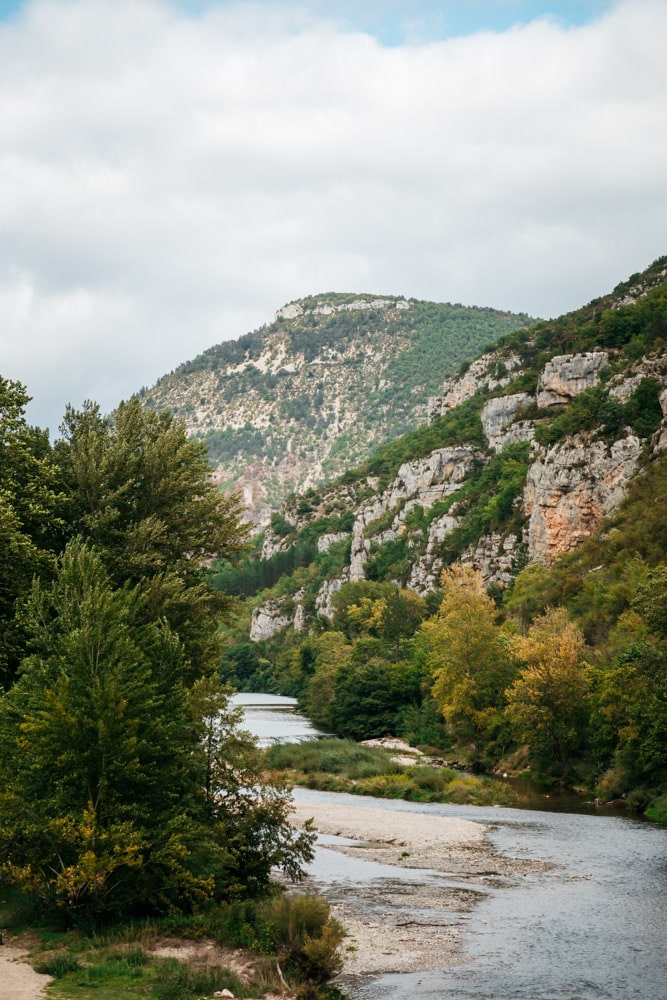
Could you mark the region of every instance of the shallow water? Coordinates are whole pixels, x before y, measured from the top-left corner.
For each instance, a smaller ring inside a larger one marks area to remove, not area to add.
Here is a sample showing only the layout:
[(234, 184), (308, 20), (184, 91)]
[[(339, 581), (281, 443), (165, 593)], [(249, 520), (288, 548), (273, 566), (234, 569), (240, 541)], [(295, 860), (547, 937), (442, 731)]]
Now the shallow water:
[[(468, 888), (477, 890), (479, 902), (464, 924), (464, 964), (448, 970), (358, 978), (345, 984), (346, 991), (356, 1000), (517, 1000), (660, 1000), (667, 995), (667, 829), (626, 818), (548, 811), (411, 803), (297, 789), (294, 796), (303, 801), (323, 801), (361, 807), (461, 817), (485, 823), (496, 849), (506, 856), (553, 862), (552, 870)], [(329, 850), (321, 838), (311, 875), (331, 899), (340, 898), (353, 887), (363, 900), (364, 888), (390, 881), (450, 886), (457, 881), (438, 874), (379, 865)], [(291, 730), (311, 726), (306, 720), (283, 712), (271, 720), (259, 717), (262, 729), (270, 721), (273, 739)], [(254, 708), (247, 716), (248, 729), (253, 727)], [(413, 908), (405, 910), (408, 917), (419, 912)]]

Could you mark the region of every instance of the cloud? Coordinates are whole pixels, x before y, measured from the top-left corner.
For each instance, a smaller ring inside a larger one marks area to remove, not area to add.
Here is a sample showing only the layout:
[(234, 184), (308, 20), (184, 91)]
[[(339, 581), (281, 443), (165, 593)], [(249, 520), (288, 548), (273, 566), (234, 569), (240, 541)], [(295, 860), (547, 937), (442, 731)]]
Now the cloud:
[(564, 28), (548, 17), (505, 31), (388, 48), (370, 36), (277, 4), (212, 5), (193, 18), (164, 0), (38, 0), (0, 32), (0, 372), (25, 382), (36, 398), (31, 417), (55, 428), (67, 402), (97, 397), (105, 409), (204, 348), (268, 321), (277, 307), (300, 295), (332, 290), (371, 291), (494, 306), (550, 315), (578, 306), (666, 251), (667, 73), (661, 41), (667, 33), (667, 4), (648, 0), (629, 0), (583, 28)]

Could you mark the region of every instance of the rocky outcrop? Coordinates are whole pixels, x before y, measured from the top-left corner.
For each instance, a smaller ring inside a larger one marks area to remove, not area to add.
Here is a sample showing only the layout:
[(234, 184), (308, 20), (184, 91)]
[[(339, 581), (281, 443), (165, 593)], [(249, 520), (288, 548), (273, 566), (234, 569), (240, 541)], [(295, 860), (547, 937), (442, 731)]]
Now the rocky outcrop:
[(284, 610), (277, 602), (268, 601), (253, 611), (250, 629), (250, 641), (256, 641), (267, 640), (293, 623), (293, 616), (286, 614)]
[(430, 422), (471, 397), (480, 389), (485, 387), (492, 391), (508, 386), (521, 372), (521, 359), (515, 354), (504, 355), (498, 350), (481, 356), (469, 366), (465, 373), (446, 380), (443, 385), (441, 394), (435, 397), (429, 397), (427, 405), (427, 420)]
[(363, 505), (358, 514), (353, 527), (351, 550), (350, 577), (351, 581), (364, 579), (364, 567), (370, 553), (372, 532), (368, 531), (373, 523), (393, 510), (397, 511), (386, 530), (374, 537), (375, 543), (387, 541), (396, 536), (401, 529), (406, 513), (418, 504), (427, 510), (435, 503), (456, 492), (464, 480), (473, 460), (473, 450), (467, 447), (437, 449), (425, 458), (404, 464), (400, 467), (396, 478), (384, 493)]
[[(644, 357), (632, 365), (629, 370), (610, 379), (609, 384), (609, 395), (623, 403), (627, 403), (645, 377), (652, 379), (667, 387), (667, 356), (661, 356), (653, 357)], [(666, 409), (663, 405), (663, 416)]]
[(444, 567), (444, 561), (438, 554), (438, 550), (448, 535), (459, 523), (459, 518), (450, 512), (433, 520), (429, 527), (426, 548), (424, 552), (413, 564), (407, 586), (422, 595), (438, 587), (440, 576)]
[(481, 420), (485, 435), (491, 449), (497, 452), (503, 450), (508, 444), (522, 441), (531, 440), (534, 434), (534, 426), (532, 422), (527, 420), (515, 422), (516, 414), (532, 402), (532, 397), (527, 393), (522, 392), (511, 395), (496, 397), (490, 400), (484, 407), (481, 414)]
[(318, 552), (326, 552), (334, 544), (345, 539), (349, 536), (349, 532), (339, 532), (337, 533), (330, 533), (322, 535), (317, 539), (317, 546)]
[(629, 480), (635, 471), (642, 448), (642, 441), (631, 434), (608, 445), (602, 440), (592, 440), (590, 435), (582, 434), (558, 443), (547, 449), (533, 445), (523, 501), (524, 512), (528, 519), (526, 537), (529, 560), (550, 564), (558, 555), (575, 548), (596, 528), (602, 518), (617, 509), (625, 494)]
[(495, 533), (482, 537), (475, 546), (464, 553), (461, 559), (461, 563), (479, 571), (485, 586), (494, 583), (502, 587), (508, 586), (511, 582), (514, 575), (515, 558), (519, 544), (519, 540), (515, 534), (505, 536)]
[(321, 586), (315, 601), (315, 605), (317, 613), (331, 620), (333, 617), (334, 611), (332, 601), (334, 596), (345, 582), (349, 581), (349, 571), (345, 570), (340, 576), (334, 579), (325, 580)]
[(545, 409), (555, 405), (567, 404), (580, 393), (597, 384), (600, 370), (608, 364), (608, 356), (606, 352), (588, 352), (583, 354), (554, 356), (546, 365), (539, 378), (537, 394), (538, 408)]
[(356, 298), (351, 301), (339, 303), (330, 301), (308, 306), (304, 301), (295, 301), (287, 304), (276, 312), (274, 321), (295, 319), (302, 316), (330, 316), (340, 312), (348, 312), (391, 309), (406, 310), (410, 309), (410, 301), (403, 298), (396, 299), (376, 298), (372, 299)]

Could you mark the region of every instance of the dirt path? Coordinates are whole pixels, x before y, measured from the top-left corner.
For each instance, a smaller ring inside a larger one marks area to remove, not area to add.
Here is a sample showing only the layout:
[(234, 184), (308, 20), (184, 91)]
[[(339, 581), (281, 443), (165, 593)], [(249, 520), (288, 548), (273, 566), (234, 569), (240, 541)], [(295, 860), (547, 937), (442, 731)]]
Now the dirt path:
[(0, 949), (0, 1000), (41, 1000), (45, 995), (45, 986), (51, 981), (51, 977), (36, 973), (23, 959), (26, 953), (24, 949), (3, 945)]

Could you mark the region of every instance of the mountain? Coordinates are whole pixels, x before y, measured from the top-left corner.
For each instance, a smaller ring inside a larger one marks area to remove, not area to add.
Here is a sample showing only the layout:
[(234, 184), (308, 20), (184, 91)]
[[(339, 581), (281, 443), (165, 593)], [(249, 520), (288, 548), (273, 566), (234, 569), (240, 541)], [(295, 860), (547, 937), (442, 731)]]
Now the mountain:
[(667, 257), (576, 312), (511, 333), (440, 387), (442, 391), (427, 404), (427, 423), (379, 449), (365, 462), (333, 482), (290, 499), (272, 519), (254, 558), (240, 571), (220, 570), (221, 585), (255, 599), (250, 637), (262, 640), (289, 626), (305, 630), (320, 617), (331, 618), (333, 595), (348, 581), (392, 582), (424, 596), (438, 587), (441, 570), (456, 561), (476, 568), (492, 591), (506, 590), (523, 567), (534, 562), (551, 566), (558, 557), (577, 548), (605, 519), (617, 512), (630, 487), (651, 463), (662, 463), (667, 445), (667, 351)]
[(502, 335), (535, 322), (527, 316), (493, 310), (386, 296), (326, 294), (293, 301), (279, 310), (272, 323), (236, 340), (218, 344), (159, 380), (153, 388), (141, 390), (144, 404), (157, 409), (169, 409), (184, 419), (189, 433), (206, 441), (219, 484), (240, 489), (253, 520), (266, 524), (271, 513), (288, 495), (336, 478), (346, 469), (365, 460), (374, 449), (424, 421), (428, 398), (439, 390), (443, 379)]

